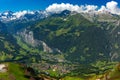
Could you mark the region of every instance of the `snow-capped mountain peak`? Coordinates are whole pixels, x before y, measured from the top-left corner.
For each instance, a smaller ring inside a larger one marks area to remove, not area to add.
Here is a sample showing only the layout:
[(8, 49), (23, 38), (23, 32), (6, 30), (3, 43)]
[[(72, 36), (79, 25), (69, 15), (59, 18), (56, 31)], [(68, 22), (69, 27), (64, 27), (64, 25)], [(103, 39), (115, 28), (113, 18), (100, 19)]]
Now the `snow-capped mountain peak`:
[(27, 21), (27, 19), (31, 20), (35, 20), (47, 17), (49, 14), (49, 13), (45, 11), (41, 11), (37, 10), (37, 11), (23, 10), (23, 11), (14, 12), (10, 11), (6, 11), (2, 13), (0, 13), (0, 21), (5, 22), (12, 21), (13, 20), (17, 20), (26, 19)]
[(11, 11), (6, 11), (1, 14), (3, 15), (7, 15), (5, 16), (11, 15), (14, 13)]
[(21, 11), (13, 13), (14, 16), (16, 16), (16, 18), (20, 18), (20, 17), (25, 15), (26, 14), (34, 14), (34, 12), (33, 11), (29, 11), (23, 10), (25, 11)]

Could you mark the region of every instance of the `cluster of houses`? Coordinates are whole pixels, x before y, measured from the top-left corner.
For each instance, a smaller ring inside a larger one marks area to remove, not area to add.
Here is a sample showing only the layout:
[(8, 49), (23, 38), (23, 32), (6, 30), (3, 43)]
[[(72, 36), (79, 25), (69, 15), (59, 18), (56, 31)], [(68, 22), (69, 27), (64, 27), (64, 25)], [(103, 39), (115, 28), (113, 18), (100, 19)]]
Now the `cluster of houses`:
[(50, 74), (46, 71), (49, 70), (53, 69), (52, 70), (52, 71), (56, 71), (60, 73), (58, 74), (64, 74), (69, 73), (71, 68), (68, 67), (68, 66), (57, 64), (50, 64), (46, 63), (42, 63), (40, 64), (36, 64), (32, 66), (32, 67), (36, 68), (41, 71), (46, 72), (48, 74)]

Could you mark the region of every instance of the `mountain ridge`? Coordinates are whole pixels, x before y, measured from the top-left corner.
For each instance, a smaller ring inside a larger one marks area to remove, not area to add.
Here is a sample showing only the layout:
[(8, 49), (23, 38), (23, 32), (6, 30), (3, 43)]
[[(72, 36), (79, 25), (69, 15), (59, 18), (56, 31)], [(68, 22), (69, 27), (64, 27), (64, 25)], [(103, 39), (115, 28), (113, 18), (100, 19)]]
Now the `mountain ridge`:
[(86, 15), (93, 15), (94, 18), (94, 15), (103, 15), (101, 14), (107, 15), (118, 16), (120, 15), (115, 14), (110, 13), (112, 12), (96, 12), (92, 11), (86, 12), (81, 12), (66, 10), (64, 10), (57, 13), (48, 12), (45, 10), (41, 11), (41, 10), (32, 11), (28, 10), (24, 10), (22, 11), (13, 12), (11, 11), (7, 11), (0, 13), (0, 21), (5, 22), (7, 22), (17, 20), (29, 20), (33, 21), (45, 18), (54, 14), (60, 14), (65, 11), (68, 11), (72, 13), (70, 14), (75, 14), (79, 13), (84, 15), (88, 14)]

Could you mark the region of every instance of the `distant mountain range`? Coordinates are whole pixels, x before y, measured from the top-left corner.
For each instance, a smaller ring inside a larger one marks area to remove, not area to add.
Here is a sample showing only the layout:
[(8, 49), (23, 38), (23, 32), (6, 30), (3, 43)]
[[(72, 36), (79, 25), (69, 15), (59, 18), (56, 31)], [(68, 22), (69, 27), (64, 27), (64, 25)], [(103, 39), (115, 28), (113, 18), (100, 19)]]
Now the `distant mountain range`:
[[(34, 11), (24, 10), (22, 11), (15, 12), (9, 11), (7, 11), (0, 13), (0, 21), (5, 22), (7, 22), (17, 20), (22, 20), (33, 21), (45, 18), (53, 14), (58, 14), (65, 11), (69, 11), (68, 10), (65, 10), (58, 13), (54, 13), (45, 11), (38, 10)], [(106, 11), (102, 12), (88, 11), (90, 12), (82, 12), (80, 13), (86, 15), (84, 16), (88, 15), (89, 17), (93, 15), (95, 15), (93, 17), (96, 15), (102, 15), (100, 14), (108, 15), (112, 15), (116, 16), (114, 15), (118, 16), (119, 15), (113, 14), (111, 13)], [(73, 15), (74, 14), (79, 12), (71, 11), (70, 11)]]
[(22, 19), (27, 20), (33, 20), (34, 21), (35, 20), (44, 18), (48, 16), (50, 14), (48, 12), (44, 11), (29, 11), (23, 10), (25, 11), (14, 12), (10, 11), (6, 11), (2, 13), (0, 13), (0, 21), (5, 22), (16, 20), (24, 20)]

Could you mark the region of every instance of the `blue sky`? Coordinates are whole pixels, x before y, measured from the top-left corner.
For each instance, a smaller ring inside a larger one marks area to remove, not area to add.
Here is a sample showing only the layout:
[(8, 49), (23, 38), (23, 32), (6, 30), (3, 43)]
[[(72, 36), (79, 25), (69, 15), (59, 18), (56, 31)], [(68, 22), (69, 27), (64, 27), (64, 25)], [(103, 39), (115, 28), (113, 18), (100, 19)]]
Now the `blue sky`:
[[(13, 11), (26, 10), (42, 10), (47, 9), (45, 8), (54, 3), (68, 3), (73, 4), (76, 5), (74, 4), (81, 5), (87, 4), (92, 5), (96, 5), (100, 7), (102, 5), (104, 5), (108, 2), (112, 0), (0, 0), (0, 12), (6, 11), (9, 10)], [(120, 0), (113, 0), (117, 2), (118, 2), (119, 5), (118, 6), (120, 5)]]

